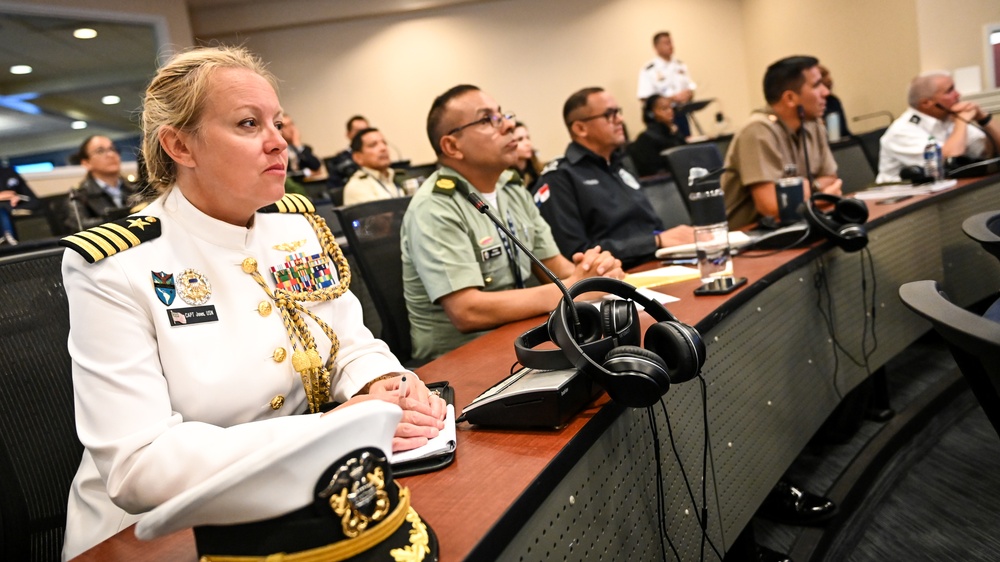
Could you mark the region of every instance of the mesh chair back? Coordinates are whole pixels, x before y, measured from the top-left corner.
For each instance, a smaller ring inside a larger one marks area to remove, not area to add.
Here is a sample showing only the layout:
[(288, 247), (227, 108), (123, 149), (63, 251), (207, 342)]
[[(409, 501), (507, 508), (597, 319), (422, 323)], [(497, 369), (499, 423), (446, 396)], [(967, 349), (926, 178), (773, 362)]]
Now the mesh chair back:
[(880, 146), (880, 139), (888, 128), (882, 128), (860, 134), (854, 135), (860, 142), (870, 165), (874, 173), (878, 174)]
[(875, 180), (875, 173), (859, 140), (854, 138), (849, 138), (832, 145), (831, 150), (838, 167), (837, 174), (843, 183), (842, 192), (846, 194), (859, 191), (873, 184)]
[(687, 205), (689, 192), (688, 181), (690, 169), (694, 167), (702, 167), (710, 172), (723, 167), (723, 157), (717, 146), (713, 143), (700, 143), (675, 147), (665, 150), (663, 154), (667, 161), (685, 205)]
[(70, 358), (68, 352), (69, 312), (60, 269), (63, 248), (54, 248), (0, 259), (0, 363), (3, 369), (0, 384), (0, 514), (2, 518), (2, 537), (0, 541), (0, 558), (7, 560), (60, 561), (66, 518), (67, 500), (71, 481), (78, 467), (83, 449), (76, 436)]
[(1000, 259), (1000, 211), (989, 211), (971, 216), (964, 221), (962, 227), (966, 235), (977, 242), (988, 252), (998, 259)]
[(402, 218), (410, 201), (410, 197), (404, 197), (369, 202), (336, 209), (351, 252), (356, 259), (382, 324), (381, 336), (400, 361), (408, 361), (413, 353), (410, 337), (410, 325), (403, 291), (400, 237)]
[(641, 190), (647, 198), (654, 210), (661, 219), (665, 230), (680, 225), (691, 225), (691, 218), (687, 207), (674, 181), (668, 177), (662, 177), (650, 182), (645, 181), (641, 182)]
[(899, 290), (901, 300), (909, 308), (932, 323), (935, 330), (945, 339), (963, 375), (996, 431), (1000, 437), (1000, 322), (978, 316), (950, 302), (940, 290), (936, 281), (917, 281), (902, 285)]

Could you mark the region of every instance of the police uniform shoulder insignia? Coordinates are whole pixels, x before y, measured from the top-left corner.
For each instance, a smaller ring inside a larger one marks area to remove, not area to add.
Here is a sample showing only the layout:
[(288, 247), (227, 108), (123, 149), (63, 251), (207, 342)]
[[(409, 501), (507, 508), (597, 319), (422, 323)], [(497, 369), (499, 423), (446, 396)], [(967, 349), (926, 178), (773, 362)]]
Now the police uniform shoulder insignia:
[(90, 264), (110, 256), (137, 246), (142, 243), (156, 238), (161, 235), (161, 224), (156, 217), (148, 216), (131, 216), (119, 220), (102, 224), (66, 237), (60, 240), (59, 245), (72, 249), (85, 258)]
[(918, 115), (912, 115), (909, 121), (914, 124), (919, 124), (922, 118)]
[(645, 70), (650, 70), (654, 68), (655, 64), (654, 62), (650, 62), (645, 68)]
[(259, 212), (266, 213), (315, 213), (315, 207), (311, 201), (304, 195), (293, 193), (288, 193), (278, 201), (259, 210)]
[(462, 181), (458, 177), (443, 175), (438, 177), (434, 185), (433, 193), (449, 196), (453, 195), (458, 182)]
[(561, 156), (549, 162), (546, 166), (544, 166), (539, 175), (545, 175), (545, 174), (556, 170), (559, 166), (563, 159)]

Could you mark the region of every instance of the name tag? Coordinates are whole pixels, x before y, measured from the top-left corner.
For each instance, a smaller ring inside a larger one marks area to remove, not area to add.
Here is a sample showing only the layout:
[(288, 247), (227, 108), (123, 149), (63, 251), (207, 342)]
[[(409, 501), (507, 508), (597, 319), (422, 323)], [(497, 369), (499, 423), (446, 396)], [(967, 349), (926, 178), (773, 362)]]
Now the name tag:
[(191, 325), (201, 323), (219, 321), (214, 305), (203, 306), (177, 309), (169, 309), (166, 311), (171, 326)]
[(497, 245), (492, 247), (481, 250), (481, 256), (483, 263), (491, 259), (501, 256), (503, 251), (501, 245)]

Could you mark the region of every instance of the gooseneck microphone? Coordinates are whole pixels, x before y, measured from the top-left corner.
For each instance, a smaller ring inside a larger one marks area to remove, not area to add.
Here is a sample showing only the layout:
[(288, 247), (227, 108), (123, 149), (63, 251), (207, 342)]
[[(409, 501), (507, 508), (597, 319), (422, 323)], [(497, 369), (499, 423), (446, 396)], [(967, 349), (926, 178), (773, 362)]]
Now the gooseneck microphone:
[(461, 182), (456, 182), (456, 190), (463, 194), (479, 212), (485, 215), (511, 240), (529, 257), (531, 261), (543, 271), (556, 285), (563, 294), (563, 298), (570, 313), (578, 341), (582, 336), (581, 323), (572, 297), (566, 287), (558, 277), (538, 259), (508, 227), (494, 214), (489, 210), (489, 206), (476, 192), (469, 190), (467, 186)]
[(964, 118), (956, 112), (935, 101), (935, 107), (951, 115), (956, 119), (976, 128), (983, 132), (987, 140), (993, 148), (993, 157), (997, 157), (1000, 156), (1000, 151), (995, 141), (990, 133), (982, 126), (978, 123)]

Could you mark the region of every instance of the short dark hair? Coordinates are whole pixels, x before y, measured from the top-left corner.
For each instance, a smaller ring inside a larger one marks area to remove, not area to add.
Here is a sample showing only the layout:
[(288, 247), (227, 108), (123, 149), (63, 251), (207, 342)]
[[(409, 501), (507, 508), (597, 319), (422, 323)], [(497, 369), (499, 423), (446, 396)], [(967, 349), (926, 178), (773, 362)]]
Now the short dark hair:
[(87, 152), (87, 147), (90, 142), (99, 135), (90, 135), (86, 137), (79, 147), (77, 151), (71, 154), (68, 159), (71, 165), (78, 165), (85, 159), (89, 159), (89, 155)]
[(361, 115), (355, 115), (350, 117), (346, 123), (346, 132), (350, 132), (352, 125), (355, 121), (363, 121), (368, 122), (367, 118)]
[(379, 131), (379, 129), (372, 127), (368, 127), (357, 132), (351, 140), (350, 147), (352, 153), (356, 153), (361, 152), (363, 146), (363, 137), (369, 133)]
[(764, 96), (768, 104), (774, 104), (778, 102), (784, 92), (790, 90), (798, 92), (801, 88), (805, 81), (804, 71), (820, 64), (816, 57), (799, 55), (785, 58), (775, 62), (768, 67), (763, 80)]
[(440, 140), (446, 133), (441, 129), (445, 111), (445, 106), (452, 100), (468, 92), (481, 90), (476, 86), (467, 84), (463, 84), (452, 87), (448, 90), (434, 99), (427, 117), (427, 126), (426, 124), (428, 138), (436, 155), (441, 155)]
[(653, 38), (653, 42), (654, 46), (662, 37), (670, 37), (670, 32), (666, 31), (661, 31), (657, 33), (656, 33)]
[(572, 123), (570, 115), (576, 110), (587, 105), (588, 99), (592, 94), (601, 93), (605, 89), (598, 87), (588, 87), (577, 91), (568, 98), (564, 104), (563, 109), (563, 117), (565, 125), (569, 128)]

